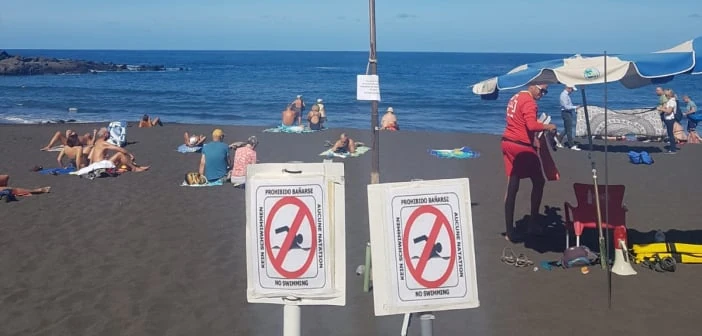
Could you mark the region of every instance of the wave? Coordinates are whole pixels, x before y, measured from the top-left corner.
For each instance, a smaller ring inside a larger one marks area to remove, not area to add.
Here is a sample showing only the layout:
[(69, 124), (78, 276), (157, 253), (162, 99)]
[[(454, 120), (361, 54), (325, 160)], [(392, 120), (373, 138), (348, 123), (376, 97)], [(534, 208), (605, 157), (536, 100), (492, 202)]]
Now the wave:
[(322, 66), (318, 66), (313, 68), (316, 68), (314, 69), (327, 70), (337, 70), (342, 68), (340, 67), (334, 67)]

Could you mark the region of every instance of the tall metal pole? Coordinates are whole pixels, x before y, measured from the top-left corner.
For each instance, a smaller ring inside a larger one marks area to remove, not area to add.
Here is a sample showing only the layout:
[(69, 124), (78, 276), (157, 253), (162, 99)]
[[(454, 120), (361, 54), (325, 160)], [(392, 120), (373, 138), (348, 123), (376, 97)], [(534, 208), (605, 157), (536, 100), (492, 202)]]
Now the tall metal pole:
[[(378, 115), (378, 101), (371, 101), (371, 129), (373, 134), (372, 149), (372, 159), (371, 180), (371, 184), (378, 184), (380, 179), (379, 168), (379, 138)], [(377, 75), (376, 44), (376, 33), (375, 10), (375, 0), (369, 0), (369, 11), (370, 33), (370, 45), (369, 68), (369, 75)]]

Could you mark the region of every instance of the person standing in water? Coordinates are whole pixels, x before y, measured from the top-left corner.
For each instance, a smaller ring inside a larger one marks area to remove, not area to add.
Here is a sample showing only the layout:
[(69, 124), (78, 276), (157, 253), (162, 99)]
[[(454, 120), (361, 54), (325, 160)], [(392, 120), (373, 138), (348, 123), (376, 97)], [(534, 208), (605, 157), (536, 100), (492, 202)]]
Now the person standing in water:
[(301, 125), (301, 118), (303, 111), (304, 113), (305, 105), (302, 96), (303, 95), (297, 95), (296, 99), (290, 104), (290, 105), (292, 109), (296, 114), (296, 118), (299, 126)]

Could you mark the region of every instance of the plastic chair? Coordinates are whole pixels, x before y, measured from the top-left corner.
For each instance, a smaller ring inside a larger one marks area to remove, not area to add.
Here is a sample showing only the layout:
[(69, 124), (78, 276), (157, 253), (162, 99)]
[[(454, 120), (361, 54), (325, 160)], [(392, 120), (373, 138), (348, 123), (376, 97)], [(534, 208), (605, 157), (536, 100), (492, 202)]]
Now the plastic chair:
[[(597, 218), (596, 205), (594, 197), (595, 192), (593, 184), (586, 184), (576, 183), (573, 185), (577, 203), (576, 207), (567, 202), (564, 203), (565, 222), (566, 228), (566, 248), (568, 248), (570, 243), (570, 232), (572, 231), (576, 237), (576, 246), (580, 246), (580, 238), (585, 228), (597, 229)], [(626, 212), (629, 210), (623, 205), (625, 188), (625, 185), (610, 185), (607, 187), (608, 193), (608, 207), (605, 203), (605, 185), (598, 185), (600, 201), (600, 209), (603, 229), (613, 229), (618, 226), (626, 226)], [(607, 210), (609, 210), (609, 216), (607, 216)]]

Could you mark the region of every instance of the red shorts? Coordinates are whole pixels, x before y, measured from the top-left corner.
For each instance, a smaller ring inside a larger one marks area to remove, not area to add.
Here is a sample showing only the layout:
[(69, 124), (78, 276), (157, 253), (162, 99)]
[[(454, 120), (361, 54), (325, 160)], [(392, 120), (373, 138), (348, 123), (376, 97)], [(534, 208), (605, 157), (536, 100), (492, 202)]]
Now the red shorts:
[(526, 178), (531, 178), (539, 176), (543, 177), (543, 174), (540, 159), (536, 150), (534, 147), (503, 140), (501, 144), (506, 174), (507, 177), (514, 176), (521, 179)]

